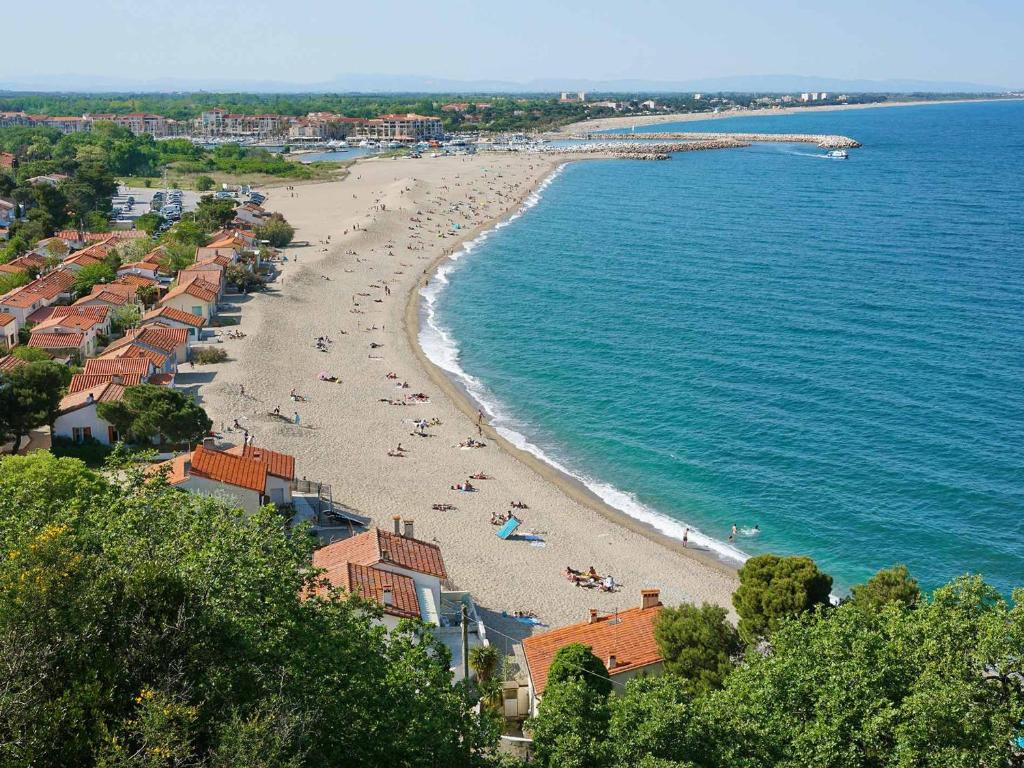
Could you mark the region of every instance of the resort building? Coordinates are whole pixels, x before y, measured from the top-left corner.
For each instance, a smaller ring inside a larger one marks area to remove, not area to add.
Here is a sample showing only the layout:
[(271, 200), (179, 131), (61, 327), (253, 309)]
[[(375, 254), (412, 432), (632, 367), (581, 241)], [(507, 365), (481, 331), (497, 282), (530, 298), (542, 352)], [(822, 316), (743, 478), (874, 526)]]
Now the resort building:
[(180, 283), (168, 291), (166, 295), (160, 301), (160, 306), (173, 308), (183, 312), (201, 317), (207, 323), (216, 315), (219, 286), (208, 282), (201, 277), (184, 283)]
[(592, 608), (587, 621), (526, 638), (521, 645), (527, 668), (531, 713), (536, 714), (537, 707), (546, 687), (549, 668), (557, 652), (565, 646), (576, 643), (586, 645), (607, 667), (614, 689), (619, 691), (627, 680), (640, 674), (660, 674), (663, 670), (663, 660), (654, 637), (654, 622), (661, 610), (660, 593), (658, 589), (642, 589), (640, 607), (603, 615)]
[(295, 457), (265, 449), (248, 446), (221, 451), (215, 448), (210, 440), (199, 445), (191, 452), (177, 457), (156, 467), (166, 468), (169, 483), (178, 488), (199, 494), (228, 497), (231, 502), (247, 512), (254, 512), (266, 504), (281, 506), (290, 504), (295, 471)]
[(109, 121), (120, 127), (127, 128), (135, 135), (142, 135), (147, 134), (157, 138), (164, 137), (170, 135), (169, 122), (165, 117), (159, 115), (143, 113), (130, 113), (125, 115), (107, 114), (88, 114), (83, 117), (95, 121)]
[(448, 576), (440, 549), (437, 545), (414, 538), (414, 521), (402, 521), (396, 515), (394, 533), (377, 528), (328, 545), (313, 552), (313, 566), (324, 571), (318, 594), (323, 594), (331, 587), (376, 603), (384, 611), (380, 623), (393, 629), (402, 618), (419, 618), (432, 627), (435, 635), (451, 651), (453, 672), (457, 681), (463, 678), (461, 631), (461, 610), (465, 606), (470, 627), (468, 648), (488, 644), (486, 631), (470, 594), (466, 592), (446, 591), (445, 586)]
[(346, 139), (350, 136), (355, 136), (358, 132), (367, 122), (366, 118), (347, 117), (331, 113), (317, 112), (307, 114), (306, 118), (298, 118), (290, 126), (288, 130), (289, 138), (300, 140), (318, 140), (322, 141)]
[(360, 129), (359, 135), (377, 139), (385, 139), (401, 141), (411, 141), (427, 139), (443, 139), (444, 133), (440, 118), (409, 113), (407, 114), (390, 114), (366, 121), (366, 125)]
[(187, 330), (191, 341), (197, 341), (201, 339), (202, 330), (206, 323), (205, 319), (201, 316), (182, 311), (170, 306), (163, 306), (148, 311), (143, 316), (139, 325), (170, 328), (179, 328)]
[(27, 320), (28, 316), (41, 307), (48, 306), (60, 300), (70, 300), (75, 279), (72, 272), (65, 270), (56, 270), (25, 285), (12, 290), (0, 297), (0, 310), (16, 316), (23, 325)]

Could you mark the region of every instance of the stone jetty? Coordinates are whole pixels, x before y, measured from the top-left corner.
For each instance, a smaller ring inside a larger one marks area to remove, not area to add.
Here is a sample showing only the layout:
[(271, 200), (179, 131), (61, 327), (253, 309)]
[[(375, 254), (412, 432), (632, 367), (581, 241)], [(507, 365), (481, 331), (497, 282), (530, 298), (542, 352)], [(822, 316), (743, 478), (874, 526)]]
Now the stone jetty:
[(763, 142), (792, 143), (812, 143), (823, 149), (843, 149), (858, 148), (863, 146), (853, 138), (837, 135), (749, 133), (705, 133), (695, 132), (657, 133), (611, 133), (589, 134), (580, 138), (604, 140), (636, 140), (640, 138), (649, 140), (680, 141), (733, 141), (746, 143)]
[(750, 146), (749, 142), (738, 141), (731, 138), (720, 139), (668, 142), (644, 142), (610, 141), (563, 147), (546, 147), (537, 151), (553, 154), (578, 155), (591, 155), (620, 158), (646, 160), (659, 160), (668, 159), (671, 153), (737, 148)]

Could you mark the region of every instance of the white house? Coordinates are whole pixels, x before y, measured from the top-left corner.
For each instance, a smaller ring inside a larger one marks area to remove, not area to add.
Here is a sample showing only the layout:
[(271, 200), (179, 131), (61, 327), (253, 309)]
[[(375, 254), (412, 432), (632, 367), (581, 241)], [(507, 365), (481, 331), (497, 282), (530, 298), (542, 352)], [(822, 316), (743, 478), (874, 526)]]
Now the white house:
[(17, 345), (19, 325), (18, 319), (14, 315), (0, 311), (0, 349), (10, 349)]
[(123, 398), (125, 386), (110, 381), (65, 396), (60, 402), (59, 415), (54, 423), (53, 436), (66, 438), (80, 443), (91, 437), (105, 445), (115, 444), (120, 437), (115, 427), (98, 416), (96, 407), (98, 403), (116, 401)]
[(202, 316), (192, 314), (175, 308), (171, 306), (163, 306), (148, 311), (143, 315), (140, 325), (145, 326), (150, 326), (174, 328), (183, 328), (187, 330), (191, 341), (199, 341), (206, 322)]
[(159, 303), (163, 307), (171, 307), (190, 314), (202, 317), (205, 322), (209, 322), (217, 313), (218, 286), (200, 278), (172, 287)]

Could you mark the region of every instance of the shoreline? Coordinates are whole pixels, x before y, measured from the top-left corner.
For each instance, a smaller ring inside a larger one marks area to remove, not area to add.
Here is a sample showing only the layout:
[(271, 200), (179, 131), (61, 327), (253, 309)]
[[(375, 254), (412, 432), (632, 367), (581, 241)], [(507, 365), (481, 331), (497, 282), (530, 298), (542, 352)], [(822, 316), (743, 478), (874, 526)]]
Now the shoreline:
[[(483, 433), (503, 450), (579, 503), (589, 507), (609, 521), (639, 534), (668, 549), (734, 576), (743, 562), (720, 553), (706, 554), (703, 550), (684, 546), (681, 540), (636, 517), (604, 500), (581, 480), (540, 455), (514, 444), (486, 421), (482, 426)], [(424, 285), (418, 282), (407, 294), (404, 321), (406, 337), (417, 359), (432, 380), (467, 418), (474, 419), (478, 410), (487, 406), (474, 397), (454, 373), (446, 370), (432, 360), (423, 347), (421, 341), (426, 299), (423, 294)], [(454, 260), (453, 256), (468, 245), (523, 212), (527, 200), (554, 180), (563, 168), (572, 162), (578, 162), (587, 158), (560, 158), (551, 160), (552, 172), (520, 198), (517, 205), (468, 233), (451, 251), (440, 255), (428, 265), (424, 274), (430, 279), (434, 279), (439, 269)], [(691, 526), (691, 533), (724, 546), (724, 543), (707, 536)], [(656, 513), (682, 526), (687, 525)]]
[[(230, 426), (236, 418), (258, 445), (295, 456), (297, 475), (332, 485), (333, 497), (387, 530), (396, 514), (415, 522), (415, 537), (440, 544), (453, 582), (470, 593), (505, 635), (526, 635), (533, 629), (501, 613), (531, 610), (551, 627), (585, 620), (589, 608), (610, 612), (638, 602), (640, 588), (659, 587), (666, 604), (710, 602), (732, 611), (731, 596), (737, 585), (735, 568), (702, 546), (693, 530), (688, 547), (603, 502), (583, 484), (507, 441), (492, 427), (485, 427), (486, 450), (459, 449), (459, 443), (477, 432), (474, 406), (458, 384), (428, 359), (419, 342), (422, 282), (469, 242), (513, 216), (567, 157), (511, 155), (367, 160), (354, 166), (346, 179), (270, 190), (267, 207), (284, 215), (308, 245), (289, 248), (278, 279), (267, 291), (239, 297), (241, 340), (223, 339), (228, 361), (180, 374), (182, 386), (192, 386), (227, 442), (241, 443), (242, 433)], [(622, 586), (615, 594), (575, 587), (562, 576), (567, 565), (613, 575)], [(499, 540), (488, 518), (509, 508), (509, 499), (527, 502), (520, 539)], [(450, 486), (480, 472), (487, 474), (474, 493), (459, 492)], [(268, 415), (276, 407), (301, 414), (301, 426)], [(432, 420), (426, 437), (417, 436), (411, 425), (415, 419)], [(324, 353), (313, 341), (324, 334), (335, 340)], [(322, 370), (340, 377), (337, 384), (318, 380)], [(429, 399), (409, 402), (406, 393), (424, 392)], [(306, 399), (288, 403), (293, 388)], [(402, 457), (394, 457), (396, 442), (403, 446)]]
[(590, 132), (634, 126), (706, 121), (746, 117), (759, 117), (868, 109), (973, 103), (988, 103), (1008, 101), (1021, 101), (1020, 97), (957, 99), (918, 101), (883, 102), (864, 104), (837, 104), (808, 107), (789, 107), (746, 110), (734, 110), (716, 113), (676, 113), (656, 115), (609, 117), (571, 123), (550, 133), (561, 135), (569, 135), (583, 131)]

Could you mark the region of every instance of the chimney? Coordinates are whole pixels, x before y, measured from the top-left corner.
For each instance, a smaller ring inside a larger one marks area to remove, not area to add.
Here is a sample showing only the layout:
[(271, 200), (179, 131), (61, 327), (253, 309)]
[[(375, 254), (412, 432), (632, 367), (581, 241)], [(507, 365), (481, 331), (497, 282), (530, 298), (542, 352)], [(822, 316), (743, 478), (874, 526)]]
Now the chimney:
[(414, 536), (414, 521), (411, 519), (405, 519), (404, 522), (404, 537), (412, 539)]
[(597, 609), (590, 608), (589, 611), (589, 619), (588, 623), (591, 624), (596, 623), (598, 618), (598, 613)]
[(396, 514), (397, 515), (393, 515), (393, 521), (394, 533), (397, 537), (401, 535), (401, 516)]
[(617, 662), (616, 654), (610, 652), (607, 658), (607, 669), (610, 671), (615, 669)]
[(658, 607), (661, 605), (660, 598), (660, 589), (641, 589), (641, 608), (646, 609)]
[(191, 458), (186, 458), (183, 465), (183, 471), (184, 475), (189, 476), (191, 469)]
[(382, 590), (382, 601), (384, 606), (394, 606), (393, 591), (391, 585), (383, 585)]
[(211, 436), (203, 437), (202, 443), (203, 447), (209, 449), (215, 449), (215, 438)]

